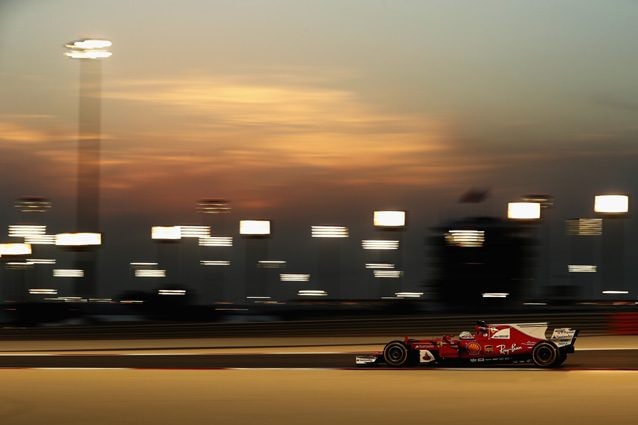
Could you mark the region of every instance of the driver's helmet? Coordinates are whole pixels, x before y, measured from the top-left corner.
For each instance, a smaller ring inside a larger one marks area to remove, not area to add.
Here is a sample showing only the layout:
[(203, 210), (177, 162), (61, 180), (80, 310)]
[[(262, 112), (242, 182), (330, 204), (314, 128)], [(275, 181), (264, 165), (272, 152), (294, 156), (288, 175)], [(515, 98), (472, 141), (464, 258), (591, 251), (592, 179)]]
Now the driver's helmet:
[(459, 338), (465, 340), (469, 339), (473, 339), (473, 336), (471, 332), (467, 331), (463, 331), (459, 334)]

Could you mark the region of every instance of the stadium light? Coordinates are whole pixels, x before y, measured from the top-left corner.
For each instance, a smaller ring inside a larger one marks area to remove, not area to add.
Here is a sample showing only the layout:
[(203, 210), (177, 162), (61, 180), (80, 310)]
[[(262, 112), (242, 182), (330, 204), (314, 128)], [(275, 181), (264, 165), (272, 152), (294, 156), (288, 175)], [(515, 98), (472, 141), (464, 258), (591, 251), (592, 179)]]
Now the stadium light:
[(112, 46), (112, 42), (108, 40), (98, 39), (80, 39), (65, 44), (64, 46), (68, 49), (65, 55), (73, 59), (100, 59), (109, 57), (113, 54), (107, 49)]
[(271, 232), (271, 224), (269, 220), (241, 220), (239, 230), (240, 235), (247, 236), (269, 236)]
[(22, 243), (0, 243), (0, 257), (9, 256), (15, 256), (32, 255), (32, 248), (30, 244)]
[(388, 210), (384, 211), (374, 211), (373, 218), (374, 227), (393, 229), (397, 229), (405, 227), (406, 221), (406, 212), (398, 210)]
[(540, 219), (541, 215), (541, 204), (537, 202), (508, 202), (507, 218), (517, 220), (536, 220)]
[(362, 245), (363, 249), (368, 250), (397, 250), (399, 247), (399, 240), (362, 240)]
[(56, 246), (73, 247), (97, 246), (101, 245), (101, 233), (96, 233), (85, 232), (83, 233), (61, 233), (56, 235), (55, 244)]
[(628, 203), (629, 203), (629, 199), (627, 195), (596, 195), (594, 202), (594, 211), (601, 214), (618, 215), (627, 214), (629, 210)]
[(311, 236), (314, 238), (345, 238), (349, 237), (349, 232), (347, 227), (339, 226), (311, 226)]
[(166, 241), (176, 241), (181, 239), (182, 235), (180, 226), (153, 226), (151, 230), (151, 237), (153, 240)]

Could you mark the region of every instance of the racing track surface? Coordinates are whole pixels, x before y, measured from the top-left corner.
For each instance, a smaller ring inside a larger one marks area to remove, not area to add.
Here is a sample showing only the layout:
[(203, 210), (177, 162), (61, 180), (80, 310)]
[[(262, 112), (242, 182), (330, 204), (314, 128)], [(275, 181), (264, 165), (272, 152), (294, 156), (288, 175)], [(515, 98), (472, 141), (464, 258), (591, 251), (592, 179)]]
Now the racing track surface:
[[(263, 353), (255, 354), (194, 354), (187, 352), (176, 354), (167, 354), (160, 352), (136, 352), (132, 354), (120, 354), (96, 353), (88, 354), (78, 353), (64, 354), (31, 352), (31, 353), (15, 353), (5, 352), (0, 355), (0, 368), (119, 368), (162, 369), (269, 368), (354, 368), (354, 353), (326, 351), (325, 352), (305, 353), (283, 352), (276, 354)], [(571, 353), (561, 370), (607, 370), (611, 369), (624, 370), (638, 370), (638, 349), (608, 350), (603, 349), (595, 350), (590, 349)], [(505, 369), (528, 368), (530, 365), (489, 365), (493, 369)], [(464, 369), (479, 368), (479, 366), (469, 366)], [(417, 369), (428, 369), (426, 366)], [(371, 368), (365, 367), (360, 369), (364, 370)]]

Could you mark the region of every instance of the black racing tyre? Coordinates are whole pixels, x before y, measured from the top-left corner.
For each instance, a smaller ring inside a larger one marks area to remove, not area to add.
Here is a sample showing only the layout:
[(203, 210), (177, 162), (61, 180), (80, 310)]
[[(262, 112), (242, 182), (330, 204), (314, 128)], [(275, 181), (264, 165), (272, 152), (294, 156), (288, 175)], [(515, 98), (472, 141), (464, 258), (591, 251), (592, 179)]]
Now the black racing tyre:
[(560, 354), (559, 350), (555, 344), (549, 341), (542, 341), (535, 345), (532, 351), (532, 359), (536, 366), (546, 368), (553, 367), (557, 366), (557, 363), (560, 359)]
[(562, 365), (566, 359), (568, 354), (563, 351), (561, 351), (558, 358), (554, 364), (553, 366), (556, 367), (558, 367)]
[(407, 365), (409, 357), (409, 351), (405, 344), (401, 341), (391, 341), (384, 347), (383, 354), (384, 361), (391, 367), (401, 367)]

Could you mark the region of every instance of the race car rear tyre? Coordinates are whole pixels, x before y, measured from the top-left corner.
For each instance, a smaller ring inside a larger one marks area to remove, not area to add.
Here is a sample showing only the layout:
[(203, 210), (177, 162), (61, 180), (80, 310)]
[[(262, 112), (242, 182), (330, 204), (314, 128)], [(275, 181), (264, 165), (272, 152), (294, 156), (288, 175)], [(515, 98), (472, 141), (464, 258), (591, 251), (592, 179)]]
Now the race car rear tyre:
[(409, 351), (405, 344), (401, 341), (391, 341), (384, 347), (383, 354), (384, 361), (391, 367), (399, 367), (404, 366), (407, 364), (409, 356)]
[(555, 344), (549, 341), (542, 341), (535, 345), (532, 351), (532, 359), (536, 366), (545, 368), (554, 367), (558, 366), (561, 358), (559, 350)]

